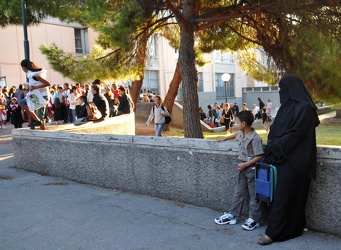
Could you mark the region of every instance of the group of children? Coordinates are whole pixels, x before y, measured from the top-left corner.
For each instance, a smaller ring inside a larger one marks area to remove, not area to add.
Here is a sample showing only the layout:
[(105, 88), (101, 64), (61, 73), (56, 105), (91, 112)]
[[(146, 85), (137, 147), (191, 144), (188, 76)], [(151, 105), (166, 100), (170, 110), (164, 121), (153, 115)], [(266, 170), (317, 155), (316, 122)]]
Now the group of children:
[(10, 102), (8, 106), (6, 99), (4, 97), (0, 97), (0, 126), (1, 124), (0, 129), (5, 128), (4, 123), (6, 121), (7, 117), (6, 106), (9, 110), (11, 124), (13, 124), (15, 128), (22, 128), (22, 123), (23, 125), (24, 121), (22, 117), (21, 108), (16, 97), (12, 97)]

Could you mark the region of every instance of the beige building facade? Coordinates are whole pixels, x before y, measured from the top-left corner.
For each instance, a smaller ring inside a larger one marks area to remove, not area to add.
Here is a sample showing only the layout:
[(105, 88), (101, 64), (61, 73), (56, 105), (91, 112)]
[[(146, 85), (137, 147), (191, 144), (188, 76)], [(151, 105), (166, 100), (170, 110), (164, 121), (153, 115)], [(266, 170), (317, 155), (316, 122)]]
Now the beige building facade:
[[(68, 82), (72, 83), (72, 80), (64, 77), (59, 73), (51, 69), (45, 56), (41, 52), (39, 48), (43, 44), (47, 45), (55, 44), (63, 49), (65, 52), (76, 53), (76, 42), (75, 34), (87, 32), (88, 40), (82, 42), (87, 43), (87, 45), (90, 50), (95, 45), (95, 41), (97, 34), (87, 27), (83, 27), (78, 24), (72, 23), (69, 24), (60, 22), (56, 19), (49, 19), (38, 25), (32, 25), (27, 28), (28, 34), (30, 60), (39, 66), (47, 69), (47, 80), (53, 84), (61, 84), (65, 82)], [(0, 76), (6, 76), (6, 81), (8, 86), (17, 86), (21, 83), (26, 82), (25, 74), (20, 67), (20, 62), (24, 59), (24, 42), (23, 27), (12, 25), (4, 28), (0, 28)]]
[[(60, 47), (66, 52), (80, 55), (88, 55), (96, 43), (97, 33), (90, 28), (84, 27), (76, 23), (67, 23), (61, 22), (57, 19), (51, 18), (39, 24), (28, 27), (28, 35), (30, 54), (30, 59), (40, 67), (47, 69), (47, 80), (52, 84), (75, 83), (70, 79), (66, 78), (59, 73), (51, 69), (45, 55), (42, 54), (39, 48), (42, 44), (48, 45), (55, 44)], [(210, 103), (242, 102), (242, 87), (253, 87), (251, 82), (244, 72), (239, 69), (232, 57), (231, 54), (216, 51), (205, 55), (205, 59), (209, 62), (204, 67), (198, 68), (199, 76), (199, 106), (204, 106)], [(170, 47), (167, 40), (160, 36), (154, 35), (150, 40), (144, 83), (142, 88), (150, 89), (160, 95), (165, 96), (167, 92), (169, 84), (173, 77), (179, 53)], [(13, 25), (0, 29), (0, 76), (6, 76), (6, 81), (8, 86), (16, 86), (26, 81), (25, 75), (20, 66), (20, 62), (24, 57), (23, 27)], [(228, 73), (232, 76), (229, 82), (223, 82), (221, 77), (224, 73)], [(182, 101), (181, 86), (177, 99)], [(118, 81), (118, 79), (102, 79), (110, 83), (114, 81)], [(129, 85), (129, 82), (125, 82), (124, 85)], [(1, 79), (3, 85), (4, 83), (4, 78)]]

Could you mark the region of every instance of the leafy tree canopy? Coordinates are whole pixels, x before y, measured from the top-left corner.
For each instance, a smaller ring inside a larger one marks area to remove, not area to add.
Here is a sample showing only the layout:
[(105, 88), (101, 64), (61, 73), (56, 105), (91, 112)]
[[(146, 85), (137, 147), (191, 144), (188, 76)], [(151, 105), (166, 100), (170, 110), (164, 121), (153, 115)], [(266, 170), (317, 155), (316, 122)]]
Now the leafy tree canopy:
[[(207, 0), (178, 1), (170, 0), (137, 0), (127, 1), (89, 0), (69, 1), (63, 0), (53, 1), (49, 0), (43, 1), (27, 1), (27, 17), (28, 23), (36, 23), (48, 15), (58, 17), (62, 20), (78, 21), (91, 27), (99, 32), (98, 42), (102, 48), (96, 48), (90, 57), (81, 59), (74, 58), (71, 60), (80, 66), (72, 70), (88, 70), (100, 68), (112, 70), (103, 70), (106, 75), (114, 74), (118, 76), (121, 67), (130, 76), (139, 76), (130, 70), (129, 66), (137, 55), (134, 51), (140, 42), (137, 38), (147, 30), (150, 34), (157, 32), (168, 38), (174, 47), (179, 48), (180, 28), (189, 25), (193, 25), (196, 39), (196, 61), (201, 66), (204, 62), (198, 59), (200, 54), (209, 52), (215, 49), (245, 52), (238, 55), (241, 65), (256, 79), (265, 81), (271, 84), (275, 82), (278, 77), (285, 73), (294, 73), (299, 75), (306, 81), (308, 89), (317, 96), (324, 95), (335, 99), (340, 91), (336, 91), (339, 82), (339, 74), (336, 66), (340, 59), (339, 49), (340, 39), (340, 0), (317, 0), (313, 1), (299, 0), (273, 0), (269, 1), (247, 0), (223, 0), (219, 1)], [(21, 0), (0, 1), (0, 6), (4, 13), (0, 18), (0, 25), (21, 24)], [(194, 4), (194, 20), (189, 20), (184, 14), (184, 2)], [(250, 48), (255, 48), (266, 56), (261, 63), (259, 57), (252, 54)], [(62, 60), (71, 61), (70, 56), (51, 52), (49, 56), (58, 55)], [(144, 21), (151, 14), (154, 22), (146, 26)], [(144, 68), (136, 66), (140, 71)], [(117, 66), (113, 71), (113, 65)]]

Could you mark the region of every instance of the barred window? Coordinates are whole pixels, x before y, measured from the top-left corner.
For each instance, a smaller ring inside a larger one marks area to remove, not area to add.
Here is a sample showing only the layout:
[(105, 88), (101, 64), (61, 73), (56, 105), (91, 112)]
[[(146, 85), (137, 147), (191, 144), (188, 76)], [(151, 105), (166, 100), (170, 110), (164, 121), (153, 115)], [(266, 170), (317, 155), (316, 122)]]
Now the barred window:
[(89, 47), (88, 34), (88, 30), (87, 28), (83, 29), (76, 28), (74, 29), (75, 41), (75, 45), (76, 53), (79, 54), (88, 54), (89, 52)]

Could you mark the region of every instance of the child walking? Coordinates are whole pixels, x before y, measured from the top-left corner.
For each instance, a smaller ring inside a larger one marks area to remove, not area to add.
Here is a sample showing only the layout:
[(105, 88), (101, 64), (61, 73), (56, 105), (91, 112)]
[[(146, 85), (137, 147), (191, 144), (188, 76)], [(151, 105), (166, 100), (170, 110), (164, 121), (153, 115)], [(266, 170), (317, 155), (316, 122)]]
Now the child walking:
[(220, 225), (227, 224), (236, 224), (237, 222), (236, 217), (240, 217), (245, 197), (248, 191), (250, 197), (249, 206), (249, 217), (242, 226), (242, 228), (249, 231), (259, 227), (259, 222), (261, 215), (260, 203), (257, 203), (255, 196), (255, 174), (254, 165), (263, 157), (263, 151), (262, 140), (260, 137), (251, 126), (254, 120), (254, 116), (250, 110), (246, 110), (238, 113), (235, 120), (240, 131), (217, 141), (222, 141), (236, 139), (239, 149), (238, 158), (240, 161), (236, 167), (239, 172), (232, 201), (232, 205), (228, 213), (225, 213), (221, 216), (215, 219), (215, 223)]
[(11, 116), (11, 124), (13, 124), (15, 128), (22, 128), (23, 120), (21, 112), (21, 106), (19, 105), (16, 97), (13, 97), (11, 100), (10, 108)]

